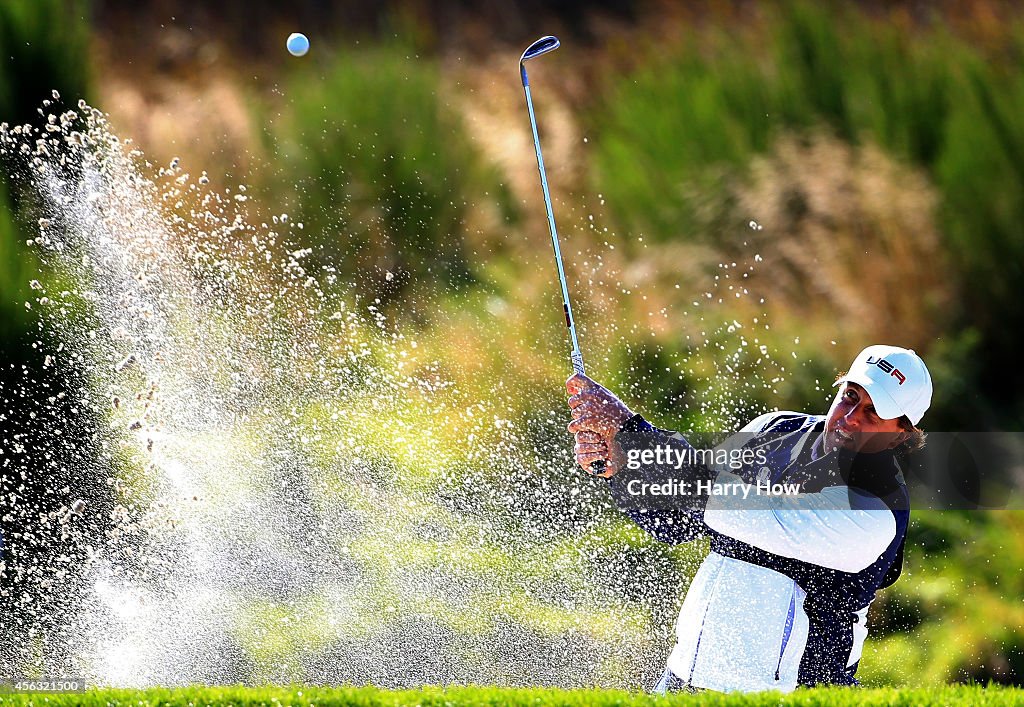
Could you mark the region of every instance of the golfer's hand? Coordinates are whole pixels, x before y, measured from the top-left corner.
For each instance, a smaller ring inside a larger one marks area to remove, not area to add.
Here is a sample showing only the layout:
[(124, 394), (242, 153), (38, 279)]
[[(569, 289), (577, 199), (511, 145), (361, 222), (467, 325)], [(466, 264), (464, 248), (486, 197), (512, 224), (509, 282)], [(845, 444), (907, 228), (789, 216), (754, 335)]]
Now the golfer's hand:
[(608, 478), (618, 471), (625, 455), (613, 439), (622, 426), (634, 413), (611, 392), (585, 376), (577, 374), (569, 378), (566, 385), (570, 397), (568, 403), (572, 411), (572, 420), (568, 426), (568, 431), (576, 436), (576, 459), (585, 470), (590, 471), (590, 463), (599, 459), (606, 461), (606, 471), (601, 475)]
[(598, 433), (606, 443), (610, 443), (622, 426), (634, 413), (611, 392), (585, 376), (575, 374), (567, 380), (566, 386), (569, 397), (568, 404), (572, 412), (572, 421), (568, 426), (569, 432), (573, 434), (584, 430)]
[[(584, 430), (576, 433), (574, 451), (576, 460), (580, 467), (589, 474), (609, 479), (618, 469), (609, 462), (610, 452), (608, 447), (598, 433)], [(600, 474), (595, 473), (593, 466), (594, 462), (603, 462), (604, 466)]]

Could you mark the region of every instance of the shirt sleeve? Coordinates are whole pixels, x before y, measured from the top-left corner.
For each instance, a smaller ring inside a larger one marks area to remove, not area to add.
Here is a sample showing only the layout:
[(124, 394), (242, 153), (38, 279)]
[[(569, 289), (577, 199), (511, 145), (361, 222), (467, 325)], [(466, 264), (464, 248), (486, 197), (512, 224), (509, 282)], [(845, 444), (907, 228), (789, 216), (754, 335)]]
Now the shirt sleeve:
[[(680, 480), (713, 479), (715, 474), (705, 467), (686, 464), (678, 467), (670, 463), (637, 464), (622, 469), (608, 480), (609, 490), (618, 507), (643, 529), (662, 542), (674, 544), (690, 541), (708, 534), (704, 524), (702, 498), (697, 506), (693, 499), (674, 499), (644, 495), (636, 492), (642, 484), (660, 484), (673, 479)], [(694, 449), (680, 433), (656, 428), (638, 414), (626, 421), (615, 440), (627, 455), (661, 447), (670, 448), (682, 453)]]
[(786, 496), (757, 493), (757, 487), (728, 472), (720, 472), (715, 481), (715, 486), (728, 492), (710, 496), (703, 516), (704, 524), (717, 532), (773, 554), (849, 573), (856, 573), (871, 565), (884, 552), (896, 535), (896, 522), (892, 512), (878, 497), (856, 488), (845, 486), (829, 487), (815, 493), (800, 493)]
[[(741, 450), (756, 437), (766, 430), (769, 424), (778, 419), (780, 415), (793, 414), (784, 412), (769, 412), (755, 418), (714, 448), (714, 461), (709, 467), (713, 472), (736, 473), (738, 469), (730, 465), (729, 460), (733, 459), (735, 453)], [(744, 479), (748, 481), (754, 480), (752, 474)]]

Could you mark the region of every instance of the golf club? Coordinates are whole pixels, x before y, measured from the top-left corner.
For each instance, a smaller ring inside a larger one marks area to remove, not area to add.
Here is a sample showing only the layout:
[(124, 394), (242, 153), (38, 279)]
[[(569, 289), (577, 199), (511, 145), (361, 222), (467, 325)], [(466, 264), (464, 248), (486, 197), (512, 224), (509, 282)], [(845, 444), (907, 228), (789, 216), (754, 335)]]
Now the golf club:
[[(523, 53), (520, 60), (520, 71), (530, 117), (533, 138), (550, 233), (562, 295), (564, 315), (569, 332), (572, 349), (570, 356), (574, 372), (580, 375), (585, 375), (584, 364), (578, 341), (560, 250), (557, 232), (546, 175), (537, 125), (525, 63), (528, 60), (557, 49), (561, 44), (555, 36), (545, 36), (532, 43)], [(599, 460), (590, 464), (590, 472), (596, 475), (603, 474), (606, 463)]]

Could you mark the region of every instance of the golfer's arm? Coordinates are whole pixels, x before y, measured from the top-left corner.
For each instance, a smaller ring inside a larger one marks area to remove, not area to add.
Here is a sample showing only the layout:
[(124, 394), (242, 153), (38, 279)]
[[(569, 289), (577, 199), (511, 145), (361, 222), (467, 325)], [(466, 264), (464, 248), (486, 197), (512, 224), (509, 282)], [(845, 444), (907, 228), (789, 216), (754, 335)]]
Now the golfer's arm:
[[(708, 527), (720, 533), (770, 553), (846, 572), (859, 572), (874, 563), (895, 537), (897, 529), (894, 515), (878, 497), (854, 488), (839, 486), (824, 489), (817, 493), (804, 493), (787, 497), (758, 495), (752, 486), (746, 499), (734, 492), (727, 495), (709, 497), (703, 518)], [(730, 485), (743, 483), (738, 476), (722, 472), (715, 482)]]
[[(638, 525), (660, 541), (671, 544), (686, 542), (705, 535), (707, 531), (702, 519), (702, 508), (687, 507), (684, 498), (675, 503), (664, 497), (658, 499), (637, 492), (642, 484), (661, 484), (672, 479), (692, 481), (698, 478), (714, 479), (714, 474), (703, 467), (683, 466), (677, 469), (675, 464), (637, 464), (635, 468), (624, 467), (608, 480), (609, 489), (618, 506)], [(638, 414), (626, 422), (617, 434), (615, 440), (627, 457), (639, 461), (638, 453), (658, 447), (671, 448), (682, 452), (693, 448), (682, 436), (674, 432), (661, 430), (651, 425)]]

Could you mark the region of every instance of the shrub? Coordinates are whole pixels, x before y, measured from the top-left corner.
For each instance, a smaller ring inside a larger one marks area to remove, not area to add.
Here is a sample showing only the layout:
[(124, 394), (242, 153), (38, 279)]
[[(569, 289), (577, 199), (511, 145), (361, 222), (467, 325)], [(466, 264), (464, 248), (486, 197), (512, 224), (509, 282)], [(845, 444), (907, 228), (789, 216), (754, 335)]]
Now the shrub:
[(347, 282), (355, 282), (363, 293), (378, 295), (397, 290), (411, 279), (425, 279), (456, 288), (472, 280), (462, 239), (468, 213), (496, 182), (475, 154), (453, 108), (436, 60), (415, 55), (402, 43), (383, 43), (354, 50), (343, 50), (325, 60), (322, 74), (306, 70), (292, 74), (285, 82), (284, 94), (288, 99), (285, 115), (273, 131), (273, 150), (277, 168), (274, 180), (294, 195), (296, 217), (304, 222), (304, 239), (324, 266), (337, 268)]

